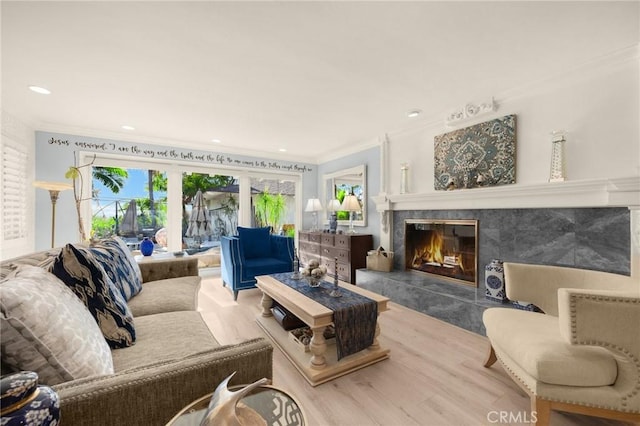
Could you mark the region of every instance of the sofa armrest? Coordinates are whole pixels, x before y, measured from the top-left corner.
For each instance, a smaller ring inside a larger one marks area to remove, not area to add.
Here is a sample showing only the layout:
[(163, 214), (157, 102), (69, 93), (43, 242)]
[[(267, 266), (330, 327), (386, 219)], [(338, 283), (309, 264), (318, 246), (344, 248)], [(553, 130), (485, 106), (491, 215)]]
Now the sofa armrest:
[(271, 379), (273, 374), (272, 367), (272, 355), (273, 347), (263, 337), (233, 345), (223, 346), (182, 359), (163, 362), (106, 376), (96, 376), (64, 383), (53, 387), (60, 397), (61, 409), (61, 423), (68, 425), (127, 425), (140, 426), (165, 424), (183, 408), (194, 400), (214, 391), (218, 384), (236, 370), (232, 384), (248, 384), (265, 377)]
[(141, 271), (143, 282), (147, 282), (165, 279), (182, 277), (187, 276), (196, 276), (199, 274), (198, 269), (198, 262), (197, 258), (188, 256), (186, 257), (171, 259), (146, 260), (143, 262), (139, 262), (138, 265)]
[(270, 246), (273, 257), (286, 262), (293, 262), (294, 252), (294, 242), (293, 238), (285, 236), (275, 235), (270, 235)]

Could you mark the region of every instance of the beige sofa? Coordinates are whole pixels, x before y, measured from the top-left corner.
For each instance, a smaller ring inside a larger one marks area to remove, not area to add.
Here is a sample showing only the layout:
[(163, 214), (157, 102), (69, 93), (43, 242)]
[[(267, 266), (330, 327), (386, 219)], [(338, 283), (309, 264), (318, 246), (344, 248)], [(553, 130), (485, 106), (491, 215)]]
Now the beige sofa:
[[(61, 400), (61, 420), (63, 425), (163, 425), (185, 406), (194, 400), (213, 391), (221, 381), (235, 371), (234, 384), (250, 383), (264, 377), (272, 378), (272, 346), (263, 337), (224, 347), (218, 343), (197, 311), (197, 294), (200, 284), (196, 258), (185, 257), (177, 259), (141, 262), (139, 266), (143, 277), (143, 290), (128, 302), (134, 319), (137, 341), (132, 347), (111, 350), (115, 374), (91, 376), (53, 385)], [(44, 260), (56, 255), (60, 249), (54, 249), (0, 262), (2, 279), (20, 264), (41, 265)]]
[(640, 281), (631, 277), (601, 272), (559, 267), (505, 263), (505, 280), (508, 299), (531, 302), (540, 308), (545, 314), (506, 308), (489, 308), (484, 313), (483, 318), (490, 344), (485, 367), (491, 366), (497, 359), (520, 387), (531, 396), (532, 421), (537, 425), (549, 424), (550, 410), (557, 410), (622, 420), (640, 422)]

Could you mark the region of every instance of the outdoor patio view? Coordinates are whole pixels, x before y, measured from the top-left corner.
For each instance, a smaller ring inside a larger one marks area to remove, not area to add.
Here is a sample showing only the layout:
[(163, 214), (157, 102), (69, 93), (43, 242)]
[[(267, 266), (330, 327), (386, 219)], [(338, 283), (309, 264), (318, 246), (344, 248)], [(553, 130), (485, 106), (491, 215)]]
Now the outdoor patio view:
[[(146, 237), (153, 241), (156, 250), (167, 250), (167, 228), (172, 225), (167, 222), (167, 174), (155, 170), (127, 169), (112, 167), (94, 167), (92, 193), (93, 209), (91, 234), (93, 238), (102, 238), (114, 235), (121, 236), (132, 250), (138, 250), (141, 241)], [(239, 194), (238, 180), (234, 176), (193, 173), (182, 173), (182, 248), (191, 255), (217, 247), (222, 236), (235, 235), (238, 224)], [(252, 226), (271, 226), (274, 233), (295, 236), (295, 184), (290, 181), (273, 179), (251, 178), (251, 190)]]

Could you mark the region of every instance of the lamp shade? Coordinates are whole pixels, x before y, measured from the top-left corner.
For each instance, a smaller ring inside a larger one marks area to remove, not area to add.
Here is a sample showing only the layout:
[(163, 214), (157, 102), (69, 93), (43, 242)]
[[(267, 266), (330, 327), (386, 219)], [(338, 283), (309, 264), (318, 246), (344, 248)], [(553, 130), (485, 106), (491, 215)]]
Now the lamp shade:
[(356, 196), (352, 194), (345, 196), (345, 197), (341, 206), (341, 210), (343, 210), (351, 212), (357, 212), (361, 210), (361, 207), (359, 202)]
[(305, 210), (307, 212), (315, 212), (322, 211), (323, 208), (319, 199), (315, 198), (312, 198), (308, 200)]
[(33, 184), (35, 187), (51, 191), (61, 191), (66, 190), (73, 189), (73, 185), (69, 183), (56, 182), (38, 181), (34, 181)]
[(333, 199), (331, 200), (330, 200), (327, 206), (327, 210), (331, 212), (337, 211), (341, 210), (341, 204), (338, 199)]

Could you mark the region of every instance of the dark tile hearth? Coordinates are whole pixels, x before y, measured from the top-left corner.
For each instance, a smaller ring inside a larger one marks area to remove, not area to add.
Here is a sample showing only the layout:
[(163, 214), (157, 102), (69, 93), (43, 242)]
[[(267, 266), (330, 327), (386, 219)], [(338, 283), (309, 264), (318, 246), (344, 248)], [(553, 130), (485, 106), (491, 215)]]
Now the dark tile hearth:
[(491, 307), (509, 306), (510, 305), (487, 300), (484, 295), (484, 291), (471, 287), (450, 282), (438, 277), (413, 271), (397, 271), (386, 273), (362, 269), (358, 269), (356, 279), (357, 285), (388, 297), (394, 302), (478, 334), (485, 335), (485, 330), (482, 321), (482, 313), (486, 308)]

